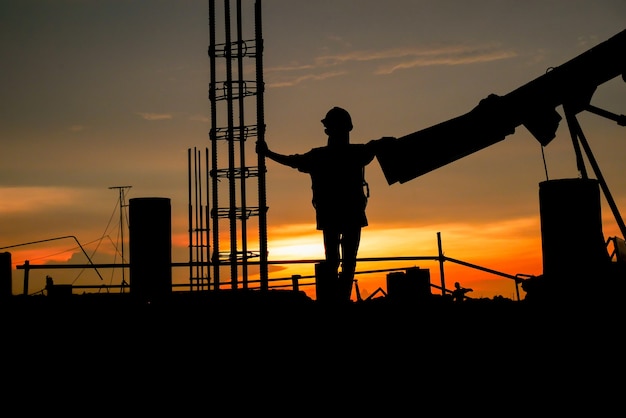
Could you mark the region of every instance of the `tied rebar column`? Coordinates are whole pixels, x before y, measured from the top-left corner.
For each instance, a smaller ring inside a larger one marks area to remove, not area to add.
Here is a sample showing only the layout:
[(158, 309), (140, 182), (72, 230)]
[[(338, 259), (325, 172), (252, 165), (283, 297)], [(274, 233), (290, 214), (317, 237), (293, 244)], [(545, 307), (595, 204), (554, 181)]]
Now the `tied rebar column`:
[[(217, 25), (215, 0), (209, 0), (210, 40), (208, 53), (210, 58), (210, 77), (209, 98), (211, 105), (211, 128), (210, 132), (211, 148), (211, 207), (209, 211), (212, 221), (212, 253), (211, 260), (213, 267), (214, 287), (217, 291), (224, 283), (220, 283), (220, 267), (230, 266), (230, 289), (249, 289), (248, 266), (251, 258), (260, 257), (260, 289), (267, 289), (267, 236), (266, 232), (265, 168), (263, 158), (258, 158), (258, 166), (248, 166), (245, 152), (255, 152), (255, 137), (264, 133), (262, 59), (262, 41), (260, 33), (260, 2), (254, 3), (254, 39), (246, 39), (246, 34), (252, 32), (252, 28), (246, 27), (244, 19), (250, 11), (241, 0), (236, 0), (236, 8), (231, 16), (231, 0), (224, 0), (222, 12), (224, 17), (223, 24)], [(249, 249), (248, 237), (254, 225), (249, 219), (258, 216), (260, 250)], [(250, 204), (253, 196), (247, 184), (255, 177), (258, 181), (258, 205)], [(256, 77), (253, 81), (245, 79), (245, 75), (253, 72), (245, 66), (251, 57), (254, 61)], [(228, 223), (228, 251), (219, 251), (226, 236), (220, 229), (226, 227), (221, 221)], [(223, 29), (223, 42), (217, 42), (216, 25)], [(254, 105), (248, 104), (247, 97), (257, 96)], [(220, 206), (222, 200), (228, 200), (228, 205)]]

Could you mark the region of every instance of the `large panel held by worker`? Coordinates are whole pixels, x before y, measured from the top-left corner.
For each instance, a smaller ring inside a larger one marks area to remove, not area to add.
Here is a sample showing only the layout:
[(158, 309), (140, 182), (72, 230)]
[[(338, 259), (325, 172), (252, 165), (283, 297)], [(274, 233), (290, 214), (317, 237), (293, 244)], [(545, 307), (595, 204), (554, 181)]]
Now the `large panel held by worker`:
[(481, 150), (502, 140), (509, 134), (514, 131), (514, 124), (502, 115), (498, 117), (489, 111), (497, 108), (486, 106), (479, 106), (466, 114), (439, 124), (404, 136), (388, 142), (377, 152), (376, 156), (387, 181), (390, 185), (397, 182), (403, 183)]
[(168, 296), (172, 291), (171, 228), (171, 211), (170, 198), (149, 197), (147, 198), (134, 198), (129, 200), (129, 232), (130, 286), (131, 294), (141, 299), (150, 301)]

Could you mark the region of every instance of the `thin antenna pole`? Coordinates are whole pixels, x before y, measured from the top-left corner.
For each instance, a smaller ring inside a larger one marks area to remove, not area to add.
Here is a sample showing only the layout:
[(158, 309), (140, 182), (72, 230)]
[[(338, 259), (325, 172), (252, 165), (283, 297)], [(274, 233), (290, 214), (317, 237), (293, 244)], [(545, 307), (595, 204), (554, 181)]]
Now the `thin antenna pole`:
[[(125, 192), (124, 194), (125, 189), (129, 189), (133, 186), (112, 186), (108, 189), (119, 189), (119, 203), (120, 225), (121, 249), (122, 264), (126, 263), (125, 262), (124, 249), (124, 234), (123, 209), (125, 206)], [(122, 273), (121, 292), (124, 293), (124, 286), (126, 286), (125, 273), (125, 269), (126, 268), (122, 267)]]

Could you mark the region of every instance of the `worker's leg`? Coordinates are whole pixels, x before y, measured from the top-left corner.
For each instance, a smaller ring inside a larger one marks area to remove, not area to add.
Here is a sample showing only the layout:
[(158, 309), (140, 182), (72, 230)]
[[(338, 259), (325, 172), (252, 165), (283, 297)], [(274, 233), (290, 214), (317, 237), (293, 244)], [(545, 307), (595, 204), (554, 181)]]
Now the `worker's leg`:
[(338, 271), (340, 263), (340, 233), (335, 229), (324, 229), (323, 234), (325, 254), (325, 261), (322, 265), (323, 277), (320, 279), (324, 289), (326, 289), (320, 300), (324, 300), (335, 303), (342, 298), (342, 292), (340, 284), (338, 280)]
[(341, 264), (340, 285), (343, 290), (343, 294), (345, 299), (349, 300), (351, 293), (356, 267), (356, 263), (361, 234), (361, 230), (360, 226), (344, 231), (341, 240), (341, 250), (342, 260)]
[(336, 230), (326, 229), (323, 232), (323, 237), (325, 253), (325, 257), (326, 261), (329, 271), (333, 271), (336, 276), (339, 267), (340, 259), (340, 234)]

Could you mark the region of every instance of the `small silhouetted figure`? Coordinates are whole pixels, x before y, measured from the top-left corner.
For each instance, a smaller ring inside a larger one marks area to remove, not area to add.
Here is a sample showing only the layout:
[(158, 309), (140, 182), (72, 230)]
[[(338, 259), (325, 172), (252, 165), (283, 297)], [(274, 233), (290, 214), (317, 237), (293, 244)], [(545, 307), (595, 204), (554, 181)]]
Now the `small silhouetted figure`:
[(457, 302), (463, 302), (465, 298), (466, 293), (471, 292), (474, 290), (471, 288), (465, 288), (461, 287), (459, 282), (455, 282), (454, 287), (455, 285), (455, 288), (452, 292), (452, 296), (454, 301)]
[[(279, 163), (296, 169), (310, 175), (312, 186), (312, 202), (316, 215), (316, 228), (322, 231), (327, 271), (329, 275), (338, 277), (339, 283), (337, 293), (342, 300), (349, 300), (356, 267), (356, 261), (361, 235), (361, 228), (368, 225), (365, 209), (369, 195), (369, 190), (364, 176), (365, 168), (374, 158), (377, 151), (390, 137), (372, 140), (365, 144), (351, 144), (349, 140), (353, 126), (350, 114), (344, 108), (332, 107), (321, 121), (328, 138), (326, 146), (314, 148), (303, 154), (284, 155), (271, 151), (265, 142), (257, 142), (257, 152)], [(341, 261), (341, 274), (337, 274)]]

